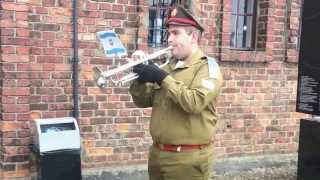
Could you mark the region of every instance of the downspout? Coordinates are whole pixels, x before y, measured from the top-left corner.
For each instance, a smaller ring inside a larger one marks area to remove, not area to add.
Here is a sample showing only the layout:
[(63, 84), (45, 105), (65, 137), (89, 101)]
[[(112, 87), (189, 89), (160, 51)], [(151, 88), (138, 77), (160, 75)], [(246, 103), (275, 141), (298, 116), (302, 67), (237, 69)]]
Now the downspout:
[(223, 29), (223, 17), (224, 5), (224, 1), (222, 0), (220, 0), (220, 5), (219, 10), (218, 12), (220, 13), (217, 18), (216, 21), (216, 26), (217, 36), (219, 36), (215, 39), (219, 41), (217, 43), (216, 41), (218, 48), (217, 46), (218, 52), (218, 53), (217, 57), (219, 61), (223, 59), (221, 59), (222, 57), (222, 42), (223, 38), (222, 40), (223, 35), (222, 37)]
[(137, 27), (135, 37), (135, 50), (138, 50), (139, 48), (139, 44), (138, 46), (139, 40), (139, 34), (140, 26), (142, 19), (141, 21), (140, 10), (140, 0), (137, 0), (136, 4), (136, 8), (137, 18), (138, 16), (137, 21)]
[(288, 25), (289, 19), (288, 21), (289, 15), (289, 8), (291, 11), (291, 0), (286, 0), (285, 11), (285, 18), (284, 33), (284, 61), (287, 62), (288, 60), (288, 51), (287, 53), (288, 49), (288, 29), (289, 23)]
[(79, 94), (78, 90), (79, 88), (78, 69), (79, 58), (78, 57), (78, 4), (77, 0), (73, 0), (73, 14), (72, 18), (73, 26), (73, 42), (72, 44), (73, 48), (72, 67), (72, 75), (73, 95), (73, 117), (78, 120), (79, 116)]

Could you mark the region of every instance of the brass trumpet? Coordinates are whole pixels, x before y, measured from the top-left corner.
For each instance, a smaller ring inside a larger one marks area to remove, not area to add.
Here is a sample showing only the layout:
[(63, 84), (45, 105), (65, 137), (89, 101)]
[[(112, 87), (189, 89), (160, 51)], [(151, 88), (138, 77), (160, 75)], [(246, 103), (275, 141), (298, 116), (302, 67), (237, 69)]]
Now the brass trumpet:
[[(96, 84), (100, 87), (106, 87), (107, 83), (107, 80), (110, 80), (117, 85), (122, 85), (133, 80), (137, 79), (139, 76), (135, 73), (132, 72), (118, 79), (112, 78), (116, 75), (123, 72), (128, 70), (139, 64), (144, 63), (150, 60), (155, 59), (161, 55), (170, 54), (170, 53), (173, 48), (174, 47), (170, 46), (169, 47), (162, 49), (151, 54), (146, 55), (144, 58), (136, 60), (128, 60), (132, 62), (130, 62), (121, 66), (117, 67), (117, 68), (106, 71), (101, 71), (98, 67), (94, 67), (93, 69), (94, 73), (94, 78), (96, 82)], [(160, 65), (157, 66), (160, 67), (160, 68), (164, 66), (169, 63), (169, 58), (167, 58), (166, 62)]]

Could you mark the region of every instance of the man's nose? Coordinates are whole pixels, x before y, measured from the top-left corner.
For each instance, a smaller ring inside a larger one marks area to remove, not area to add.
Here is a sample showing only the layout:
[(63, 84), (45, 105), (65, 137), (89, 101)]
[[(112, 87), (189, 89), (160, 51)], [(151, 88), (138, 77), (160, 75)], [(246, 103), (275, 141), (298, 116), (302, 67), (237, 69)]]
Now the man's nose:
[(168, 38), (168, 42), (169, 44), (172, 43), (173, 40), (172, 35), (169, 35)]

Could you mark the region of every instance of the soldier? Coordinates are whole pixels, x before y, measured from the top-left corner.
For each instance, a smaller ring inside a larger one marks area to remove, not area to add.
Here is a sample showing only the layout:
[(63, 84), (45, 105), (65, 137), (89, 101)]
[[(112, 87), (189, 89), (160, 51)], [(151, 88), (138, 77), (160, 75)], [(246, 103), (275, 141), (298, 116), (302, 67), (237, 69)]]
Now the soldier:
[(213, 142), (212, 140), (216, 130), (217, 118), (216, 105), (222, 82), (222, 77), (218, 65), (214, 59), (207, 56), (199, 49), (199, 40), (204, 29), (192, 14), (181, 6), (177, 6), (170, 12), (166, 23), (169, 35), (168, 40), (169, 45), (173, 46), (172, 57), (169, 64), (161, 69), (153, 64), (149, 65), (142, 64), (135, 66), (133, 71), (139, 75), (139, 78), (131, 84), (130, 90), (134, 103), (141, 108), (152, 107), (152, 113), (150, 125), (150, 132), (153, 140), (153, 144), (150, 148), (148, 165), (148, 169), (150, 180), (205, 180), (209, 179), (213, 157)]

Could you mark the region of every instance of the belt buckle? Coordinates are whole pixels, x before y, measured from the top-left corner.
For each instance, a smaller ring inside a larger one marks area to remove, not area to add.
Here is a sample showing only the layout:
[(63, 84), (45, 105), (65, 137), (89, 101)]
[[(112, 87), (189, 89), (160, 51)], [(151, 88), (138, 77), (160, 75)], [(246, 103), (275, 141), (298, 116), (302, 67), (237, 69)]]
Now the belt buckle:
[(178, 147), (177, 145), (176, 152), (180, 152), (181, 150), (181, 146), (179, 145)]

